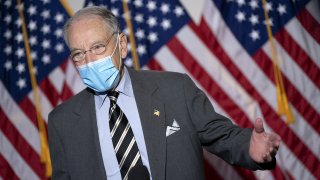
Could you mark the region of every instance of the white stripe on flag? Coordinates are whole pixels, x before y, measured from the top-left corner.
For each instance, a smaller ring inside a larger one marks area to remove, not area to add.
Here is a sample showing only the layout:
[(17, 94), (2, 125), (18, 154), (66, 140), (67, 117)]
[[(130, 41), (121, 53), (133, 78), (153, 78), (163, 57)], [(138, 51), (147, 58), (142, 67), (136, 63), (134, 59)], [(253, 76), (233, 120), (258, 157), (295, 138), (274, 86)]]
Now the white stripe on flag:
[[(275, 40), (274, 42), (277, 48), (277, 50), (280, 60), (280, 67), (282, 72), (291, 82), (300, 93), (313, 107), (319, 114), (320, 110), (320, 101), (316, 98), (314, 97), (320, 97), (320, 92), (318, 88), (315, 85), (302, 70), (301, 70), (299, 65), (297, 65), (277, 41)], [(269, 43), (268, 43), (264, 45), (263, 49), (264, 51), (271, 60), (272, 57), (270, 56), (272, 56)]]
[(307, 9), (318, 22), (319, 24), (320, 22), (320, 12), (319, 10), (320, 4), (319, 0), (311, 0), (307, 5), (306, 7)]
[(6, 115), (10, 121), (14, 126), (30, 145), (39, 155), (40, 153), (40, 143), (39, 134), (38, 130), (27, 116), (21, 110), (19, 107), (11, 97), (7, 90), (2, 83), (2, 81), (0, 81), (0, 97), (2, 98), (0, 102), (1, 106), (1, 107)]
[(61, 94), (63, 90), (63, 86), (65, 81), (65, 75), (64, 73), (58, 65), (48, 76), (48, 78), (53, 86), (55, 87), (55, 91), (59, 94)]
[(36, 175), (36, 174), (30, 167), (23, 159), (20, 155), (15, 149), (9, 141), (5, 136), (1, 130), (0, 132), (0, 141), (1, 139), (0, 147), (0, 151), (3, 156), (7, 161), (10, 166), (17, 176), (21, 179), (26, 179), (35, 180), (40, 178)]
[(73, 62), (70, 61), (72, 60), (68, 60), (65, 75), (65, 80), (68, 85), (73, 93), (74, 94), (76, 94), (85, 88), (85, 86), (82, 81), (82, 80), (79, 75), (78, 72), (74, 66)]
[[(38, 91), (40, 99), (41, 113), (41, 115), (43, 119), (47, 124), (48, 120), (48, 115), (49, 113), (53, 108), (50, 101), (48, 99), (46, 95), (47, 94), (44, 94), (42, 90), (38, 87)], [(36, 107), (34, 100), (34, 95), (32, 90), (28, 95), (29, 100), (31, 101), (34, 107)]]
[[(295, 155), (291, 153), (290, 149), (285, 145), (287, 144), (282, 143), (279, 149), (276, 157), (277, 159), (277, 164), (285, 169), (292, 175), (293, 175), (293, 178), (299, 180), (311, 180), (315, 179), (315, 178), (305, 166), (301, 163), (299, 159), (297, 159)], [(288, 178), (286, 179), (290, 179), (292, 178)]]
[(320, 67), (320, 47), (319, 45), (310, 35), (296, 18), (293, 18), (285, 27), (285, 28), (298, 45), (307, 53), (315, 64), (317, 64), (318, 67)]
[(319, 142), (320, 137), (319, 133), (316, 132), (313, 127), (308, 124), (301, 115), (301, 114), (297, 112), (297, 111), (293, 106), (292, 108), (292, 112), (296, 120), (293, 124), (290, 124), (289, 128), (294, 131), (297, 136), (301, 139), (302, 139), (305, 144), (309, 147), (310, 151), (314, 153), (317, 158), (320, 159), (320, 148), (319, 143), (315, 143), (315, 142)]
[(160, 50), (159, 49), (155, 55), (155, 58), (160, 65), (167, 71), (170, 71), (184, 73), (188, 71), (184, 68), (184, 67), (176, 58), (174, 54), (172, 53), (171, 52), (167, 46), (163, 46)]

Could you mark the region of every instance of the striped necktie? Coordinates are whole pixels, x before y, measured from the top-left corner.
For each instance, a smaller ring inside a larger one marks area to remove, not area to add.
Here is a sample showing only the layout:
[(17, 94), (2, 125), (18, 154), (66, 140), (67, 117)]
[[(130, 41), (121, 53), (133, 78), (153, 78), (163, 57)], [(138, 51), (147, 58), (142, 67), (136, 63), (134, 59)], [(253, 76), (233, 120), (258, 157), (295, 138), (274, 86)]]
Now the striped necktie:
[(131, 168), (138, 164), (142, 166), (142, 162), (139, 150), (136, 142), (130, 125), (124, 113), (116, 103), (117, 99), (120, 93), (116, 91), (112, 91), (107, 93), (110, 100), (109, 119), (109, 123), (111, 134), (113, 144), (118, 162), (121, 173), (122, 179), (126, 180), (129, 172)]

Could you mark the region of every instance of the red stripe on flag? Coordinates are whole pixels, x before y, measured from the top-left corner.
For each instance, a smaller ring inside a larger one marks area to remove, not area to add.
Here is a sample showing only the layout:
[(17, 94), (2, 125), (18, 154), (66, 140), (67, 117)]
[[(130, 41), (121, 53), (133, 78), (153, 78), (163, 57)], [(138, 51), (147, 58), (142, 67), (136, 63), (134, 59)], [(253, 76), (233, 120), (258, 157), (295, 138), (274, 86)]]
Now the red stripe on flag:
[[(26, 114), (28, 118), (34, 125), (38, 130), (39, 128), (36, 115), (35, 114), (36, 112), (34, 104), (30, 101), (30, 100), (27, 96), (20, 102), (19, 106), (22, 111)], [(47, 124), (45, 120), (43, 118), (44, 124), (44, 125), (46, 132), (47, 133)], [(47, 135), (48, 138), (48, 133)]]
[[(214, 98), (220, 105), (236, 122), (239, 126), (246, 127), (253, 127), (248, 117), (232, 100), (220, 87), (207, 73), (197, 62), (194, 58), (185, 48), (179, 41), (179, 40), (174, 37), (169, 42), (167, 45), (168, 47), (181, 63), (197, 80), (210, 96)], [(254, 175), (251, 171), (247, 172), (243, 172), (242, 173), (243, 169), (236, 169), (240, 175), (241, 174), (244, 173), (250, 177), (254, 177)], [(177, 48), (180, 51), (176, 51)], [(252, 174), (250, 175), (247, 174)]]
[(234, 167), (234, 169), (238, 172), (241, 177), (245, 177), (247, 179), (254, 180), (258, 178), (253, 174), (253, 173), (252, 171), (241, 167), (236, 167), (238, 166)]
[(318, 22), (310, 13), (305, 7), (304, 9), (299, 12), (297, 16), (297, 18), (302, 25), (316, 41), (320, 44), (320, 24)]
[[(35, 107), (34, 105), (27, 96), (21, 100), (19, 104), (20, 109), (25, 113), (30, 121), (34, 124), (36, 128), (38, 128), (38, 124), (37, 120)], [(46, 122), (45, 125), (46, 127)]]
[[(317, 178), (320, 178), (320, 163), (318, 159), (308, 148), (299, 137), (297, 137), (293, 131), (286, 125), (275, 111), (270, 106), (256, 90), (252, 84), (247, 79), (234, 63), (232, 61), (220, 46), (216, 40), (210, 29), (204, 20), (202, 18), (201, 24), (199, 29), (195, 25), (191, 24), (192, 29), (199, 32), (198, 35), (202, 38), (208, 47), (218, 58), (230, 72), (237, 79), (240, 84), (253, 98), (257, 100), (260, 106), (266, 121), (270, 127), (282, 137), (283, 141), (292, 151), (306, 166)], [(201, 27), (202, 32), (198, 31)], [(273, 66), (268, 66), (267, 70), (268, 69)], [(260, 57), (258, 61), (261, 61)]]
[(9, 180), (17, 180), (19, 179), (9, 164), (6, 160), (2, 155), (1, 153), (0, 155), (0, 178), (3, 178), (4, 180), (8, 179), (7, 180), (11, 179)]
[(320, 70), (318, 67), (308, 55), (296, 42), (287, 31), (283, 28), (275, 35), (275, 38), (279, 41), (282, 46), (287, 52), (291, 57), (299, 66), (304, 72), (313, 82), (319, 89), (320, 87)]
[(150, 62), (149, 60), (147, 65), (150, 69), (159, 71), (163, 71), (164, 70), (161, 66), (155, 59), (151, 59)]
[(284, 173), (286, 173), (285, 169), (284, 172), (279, 166), (275, 166), (277, 167), (273, 170), (271, 170), (272, 174), (274, 175), (274, 179), (277, 180), (285, 180), (288, 178), (285, 178), (289, 175)]
[(60, 97), (62, 101), (66, 101), (67, 100), (74, 95), (69, 86), (65, 81), (63, 87)]
[(26, 95), (21, 101), (20, 100), (19, 106), (21, 110), (22, 111), (23, 111), (30, 121), (37, 127), (38, 125), (37, 126), (36, 116), (36, 112), (35, 108), (30, 100)]
[[(63, 62), (60, 66), (61, 70), (65, 73), (66, 73), (67, 65), (68, 65), (69, 59), (64, 60)], [(71, 61), (73, 60), (69, 60)], [(58, 66), (57, 68), (59, 68)], [(72, 62), (72, 63), (73, 63), (74, 62)]]
[(295, 180), (295, 179), (291, 173), (292, 172), (286, 171), (287, 174), (286, 179), (287, 180)]
[(209, 164), (207, 159), (204, 159), (204, 164), (205, 176), (207, 180), (215, 178), (213, 179), (217, 180), (223, 180), (223, 177), (220, 176), (213, 167)]
[[(310, 104), (300, 93), (294, 86), (286, 77), (285, 75), (281, 74), (287, 95), (288, 99), (291, 103), (291, 105), (295, 107), (296, 109), (310, 125), (314, 130), (320, 134), (320, 116), (317, 112)], [(253, 58), (256, 63), (266, 75), (274, 84), (275, 82), (274, 77), (274, 73), (272, 67), (272, 61), (264, 52), (260, 51), (258, 51), (253, 57)]]
[(48, 77), (46, 78), (40, 83), (40, 87), (43, 93), (47, 98), (50, 102), (53, 108), (54, 107), (58, 104), (58, 103), (60, 95), (59, 94), (54, 86), (51, 82)]
[(40, 161), (40, 157), (24, 138), (16, 129), (3, 111), (1, 107), (0, 110), (0, 126), (3, 133), (8, 139), (15, 148), (16, 150), (24, 160), (30, 167), (41, 179), (45, 179), (45, 169), (43, 165), (41, 165)]

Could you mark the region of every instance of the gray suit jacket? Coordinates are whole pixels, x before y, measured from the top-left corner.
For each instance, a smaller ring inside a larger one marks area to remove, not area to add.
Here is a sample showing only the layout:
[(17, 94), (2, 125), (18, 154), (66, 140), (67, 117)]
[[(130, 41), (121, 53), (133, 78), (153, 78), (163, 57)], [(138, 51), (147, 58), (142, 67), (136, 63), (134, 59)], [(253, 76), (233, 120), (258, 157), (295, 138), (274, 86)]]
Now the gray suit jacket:
[[(199, 90), (188, 76), (183, 74), (166, 72), (136, 71), (128, 69), (130, 75), (143, 130), (150, 163), (151, 172), (153, 180), (197, 180), (204, 179), (203, 160), (203, 152), (202, 147), (220, 157), (229, 163), (235, 165), (239, 165), (253, 170), (274, 168), (275, 160), (267, 164), (257, 164), (250, 159), (248, 152), (251, 129), (243, 129), (233, 125), (230, 120), (216, 113), (205, 94)], [(48, 127), (50, 152), (52, 161), (53, 173), (52, 179), (74, 179), (78, 180), (97, 179), (106, 179), (105, 171), (98, 136), (93, 92), (87, 88), (53, 110), (49, 115), (49, 123)], [(166, 126), (171, 126), (174, 120), (180, 125), (180, 130), (166, 137)], [(153, 114), (156, 109), (160, 112), (159, 116)]]

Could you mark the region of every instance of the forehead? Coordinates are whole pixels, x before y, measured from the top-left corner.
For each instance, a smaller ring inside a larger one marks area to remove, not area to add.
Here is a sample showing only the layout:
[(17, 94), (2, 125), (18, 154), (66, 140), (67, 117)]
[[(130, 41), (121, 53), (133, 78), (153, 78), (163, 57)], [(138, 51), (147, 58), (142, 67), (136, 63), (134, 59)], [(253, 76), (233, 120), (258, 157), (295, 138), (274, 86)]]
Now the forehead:
[(69, 28), (68, 33), (68, 39), (71, 50), (73, 48), (78, 48), (89, 45), (97, 41), (100, 41), (105, 38), (110, 34), (109, 30), (104, 22), (101, 18), (95, 17), (88, 17), (84, 18), (81, 18), (73, 21)]

